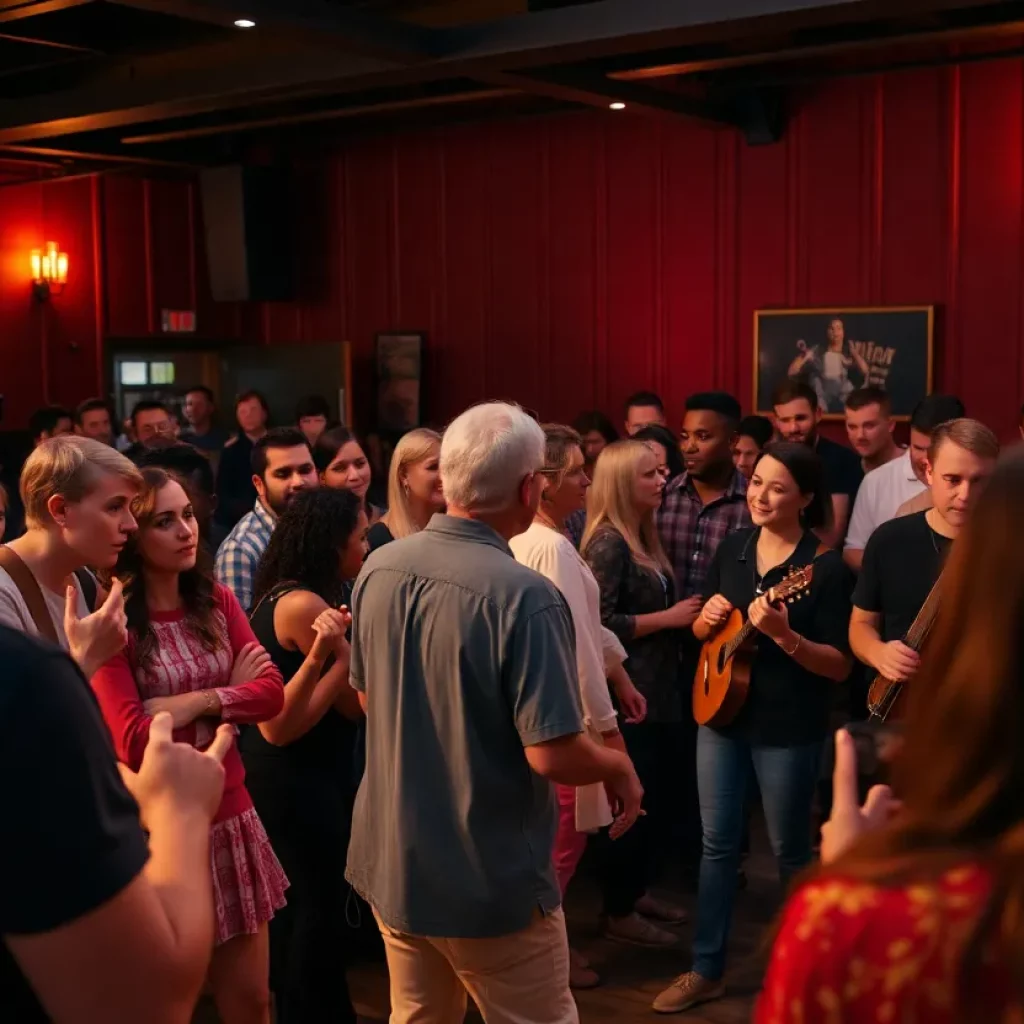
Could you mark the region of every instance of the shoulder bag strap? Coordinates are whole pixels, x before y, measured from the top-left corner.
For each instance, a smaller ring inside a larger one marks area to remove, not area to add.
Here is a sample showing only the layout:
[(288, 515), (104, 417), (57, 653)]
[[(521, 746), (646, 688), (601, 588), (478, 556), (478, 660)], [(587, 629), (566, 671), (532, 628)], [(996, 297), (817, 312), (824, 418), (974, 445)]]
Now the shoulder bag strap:
[(0, 546), (0, 567), (8, 573), (21, 595), (26, 605), (40, 636), (54, 644), (60, 646), (59, 641), (52, 617), (36, 578), (24, 561), (9, 546)]

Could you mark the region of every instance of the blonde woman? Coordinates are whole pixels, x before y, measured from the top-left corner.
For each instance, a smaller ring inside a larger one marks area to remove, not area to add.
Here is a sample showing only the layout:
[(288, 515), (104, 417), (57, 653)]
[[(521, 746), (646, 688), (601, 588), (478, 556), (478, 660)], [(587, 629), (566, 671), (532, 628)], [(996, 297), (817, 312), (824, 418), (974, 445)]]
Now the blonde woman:
[[(568, 518), (583, 509), (588, 485), (580, 434), (567, 426), (549, 425), (544, 427), (546, 441), (543, 490), (536, 516), (528, 531), (512, 539), (509, 545), (518, 561), (550, 579), (565, 597), (573, 620), (581, 701), (588, 732), (607, 746), (626, 752), (608, 685), (612, 682), (626, 722), (641, 722), (646, 714), (646, 702), (622, 667), (626, 654), (616, 637), (601, 624), (599, 587), (586, 563), (577, 552), (565, 531)], [(557, 785), (560, 814), (553, 857), (560, 888), (563, 895), (585, 849), (588, 834), (612, 823), (612, 812), (602, 785), (579, 787)], [(579, 954), (571, 954), (569, 983), (576, 988), (594, 987), (600, 979)]]
[(434, 514), (443, 511), (445, 504), (440, 480), (439, 467), (441, 437), (437, 432), (424, 428), (417, 428), (407, 433), (400, 439), (393, 452), (389, 472), (387, 501), (388, 509), (379, 522), (373, 525), (367, 535), (370, 550), (424, 529)]
[(580, 548), (599, 585), (601, 621), (622, 643), (628, 656), (624, 668), (647, 702), (647, 718), (641, 723), (624, 722), (620, 729), (644, 789), (647, 817), (618, 842), (604, 845), (604, 907), (607, 938), (652, 948), (675, 945), (676, 935), (652, 923), (679, 924), (686, 920), (683, 911), (647, 894), (656, 847), (669, 845), (667, 836), (676, 814), (672, 804), (682, 802), (681, 790), (673, 788), (671, 780), (678, 774), (678, 733), (685, 711), (678, 673), (680, 631), (691, 625), (701, 606), (698, 598), (676, 602), (673, 575), (654, 525), (654, 512), (660, 505), (664, 484), (654, 452), (642, 441), (626, 440), (612, 444), (599, 455), (588, 500), (588, 520)]

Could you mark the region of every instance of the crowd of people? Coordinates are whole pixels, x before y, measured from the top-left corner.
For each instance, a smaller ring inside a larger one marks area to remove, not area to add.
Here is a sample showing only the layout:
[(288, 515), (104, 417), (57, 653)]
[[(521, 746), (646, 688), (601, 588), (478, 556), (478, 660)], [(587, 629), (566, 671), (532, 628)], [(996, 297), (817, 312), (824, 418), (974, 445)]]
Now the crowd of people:
[[(10, 525), (0, 556), (1, 761), (7, 770), (0, 840), (12, 867), (0, 895), (0, 1001), (16, 1021), (188, 1021), (204, 985), (225, 1024), (292, 1024), (357, 1020), (344, 976), (360, 907), (375, 919), (386, 951), (395, 1024), (460, 1021), (471, 997), (487, 1022), (571, 1024), (579, 1019), (571, 990), (600, 985), (600, 973), (568, 942), (562, 902), (589, 845), (602, 898), (602, 934), (617, 942), (668, 950), (689, 923), (693, 958), (653, 1001), (657, 1013), (681, 1013), (724, 994), (730, 926), (755, 804), (760, 803), (782, 885), (796, 887), (781, 919), (756, 1017), (761, 1021), (962, 1020), (966, 1007), (993, 1021), (1019, 1011), (1020, 890), (1017, 731), (1022, 710), (1017, 622), (1024, 607), (1024, 548), (1014, 541), (1024, 464), (950, 394), (922, 397), (901, 448), (886, 392), (866, 387), (845, 395), (846, 446), (821, 435), (819, 397), (806, 383), (790, 379), (774, 394), (772, 417), (748, 416), (726, 392), (691, 394), (677, 432), (652, 391), (628, 399), (622, 433), (598, 410), (552, 425), (507, 402), (477, 404), (440, 431), (418, 428), (398, 439), (384, 468), (316, 395), (299, 402), (294, 426), (269, 428), (266, 399), (253, 391), (237, 398), (233, 433), (216, 426), (214, 396), (201, 386), (184, 395), (184, 429), (166, 404), (139, 401), (118, 438), (110, 409), (99, 399), (33, 416), (33, 448), (3, 506)], [(697, 725), (690, 695), (702, 650), (738, 611), (753, 629), (749, 693), (728, 719)], [(695, 918), (657, 889), (667, 862), (696, 882)], [(801, 569), (809, 580), (796, 602), (776, 601), (776, 588)], [(867, 777), (871, 750), (891, 769), (892, 790)], [(893, 701), (878, 710), (876, 675)]]

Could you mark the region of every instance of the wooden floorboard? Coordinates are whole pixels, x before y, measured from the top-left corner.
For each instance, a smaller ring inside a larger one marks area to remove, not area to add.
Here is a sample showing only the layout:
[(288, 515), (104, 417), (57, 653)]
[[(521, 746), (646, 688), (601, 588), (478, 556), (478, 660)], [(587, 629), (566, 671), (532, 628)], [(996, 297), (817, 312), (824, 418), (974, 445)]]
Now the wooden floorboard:
[[(673, 977), (689, 966), (690, 925), (675, 929), (679, 937), (678, 949), (650, 951), (609, 942), (600, 937), (597, 920), (598, 898), (594, 880), (585, 870), (571, 887), (566, 907), (572, 944), (587, 956), (604, 979), (600, 988), (576, 993), (582, 1024), (601, 1024), (615, 1020), (619, 1024), (649, 1024), (658, 1019), (651, 1009), (651, 1001)], [(749, 887), (738, 892), (730, 945), (727, 997), (683, 1015), (680, 1019), (697, 1024), (739, 1024), (750, 1020), (763, 969), (763, 942), (766, 930), (778, 908), (779, 897), (773, 861), (767, 848), (760, 822), (754, 829), (751, 855), (747, 865)], [(350, 982), (356, 1006), (367, 1022), (385, 1022), (388, 1016), (387, 970), (382, 963), (364, 963), (350, 971)], [(692, 913), (694, 896), (682, 886), (666, 885), (662, 892), (682, 902)], [(215, 1024), (218, 1017), (207, 1002), (197, 1012), (194, 1024)], [(477, 1015), (471, 1012), (467, 1020), (478, 1021)]]

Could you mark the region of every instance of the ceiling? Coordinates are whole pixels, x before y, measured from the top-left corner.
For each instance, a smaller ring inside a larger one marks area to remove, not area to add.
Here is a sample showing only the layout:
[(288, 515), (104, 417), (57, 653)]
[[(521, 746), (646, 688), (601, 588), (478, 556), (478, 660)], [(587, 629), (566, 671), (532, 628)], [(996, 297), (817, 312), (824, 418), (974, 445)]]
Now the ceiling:
[(532, 114), (566, 107), (626, 103), (626, 115), (693, 118), (738, 127), (752, 144), (772, 142), (785, 132), (785, 116), (795, 91), (823, 77), (1024, 54), (1024, 16), (1021, 3), (995, 0), (107, 0), (0, 0), (0, 186), (20, 180), (128, 167), (165, 168), (169, 173), (244, 158), (256, 148), (322, 144), (345, 134), (400, 123)]

